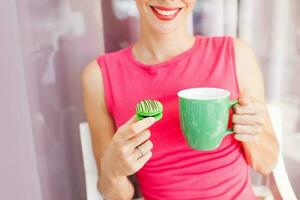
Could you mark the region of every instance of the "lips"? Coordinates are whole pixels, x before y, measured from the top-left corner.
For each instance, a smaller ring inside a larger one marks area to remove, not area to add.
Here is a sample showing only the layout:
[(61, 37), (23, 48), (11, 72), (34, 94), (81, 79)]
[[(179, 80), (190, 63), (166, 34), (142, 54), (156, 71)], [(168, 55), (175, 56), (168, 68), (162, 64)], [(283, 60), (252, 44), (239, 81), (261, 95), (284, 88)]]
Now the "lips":
[(150, 7), (152, 11), (156, 16), (158, 18), (161, 20), (167, 21), (172, 20), (176, 17), (182, 8), (174, 8), (168, 7), (154, 6), (150, 6)]

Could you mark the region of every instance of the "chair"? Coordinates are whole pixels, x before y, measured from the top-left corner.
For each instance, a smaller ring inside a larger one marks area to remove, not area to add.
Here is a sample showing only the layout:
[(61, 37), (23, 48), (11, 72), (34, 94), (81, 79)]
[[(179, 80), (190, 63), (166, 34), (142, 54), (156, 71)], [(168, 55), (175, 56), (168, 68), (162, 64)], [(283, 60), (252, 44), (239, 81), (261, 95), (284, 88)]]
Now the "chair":
[[(91, 140), (89, 127), (87, 123), (83, 122), (84, 123), (80, 123), (80, 135), (82, 151), (84, 164), (85, 178), (86, 184), (87, 200), (103, 200), (103, 198), (98, 191), (97, 186), (98, 173), (95, 159), (94, 158), (91, 144)], [(281, 199), (286, 200), (297, 200), (291, 185), (286, 171), (282, 154), (281, 148), (280, 148), (279, 158), (278, 163), (274, 170), (273, 169), (272, 175), (274, 178), (274, 183), (279, 193)], [(276, 105), (268, 105), (268, 109), (270, 114), (274, 130), (277, 135), (279, 141), (280, 147), (281, 147), (282, 135), (282, 129), (281, 125), (282, 123), (280, 106)], [(253, 186), (254, 191), (257, 196), (262, 196), (266, 200), (270, 200), (274, 199), (270, 189), (265, 186)]]
[(284, 200), (297, 200), (297, 198), (294, 192), (287, 174), (284, 162), (282, 150), (282, 136), (283, 138), (282, 132), (283, 134), (282, 125), (282, 120), (281, 115), (282, 117), (280, 105), (274, 104), (269, 104), (268, 106), (268, 110), (271, 118), (272, 124), (278, 140), (280, 148), (277, 166), (273, 169), (272, 174), (273, 179), (274, 177), (274, 182), (279, 194), (279, 198), (283, 199)]
[(98, 191), (97, 187), (98, 173), (95, 159), (93, 153), (91, 139), (90, 134), (90, 130), (88, 124), (89, 123), (80, 123), (80, 133), (81, 145), (83, 157), (84, 166), (85, 178), (86, 186), (87, 200), (104, 200)]

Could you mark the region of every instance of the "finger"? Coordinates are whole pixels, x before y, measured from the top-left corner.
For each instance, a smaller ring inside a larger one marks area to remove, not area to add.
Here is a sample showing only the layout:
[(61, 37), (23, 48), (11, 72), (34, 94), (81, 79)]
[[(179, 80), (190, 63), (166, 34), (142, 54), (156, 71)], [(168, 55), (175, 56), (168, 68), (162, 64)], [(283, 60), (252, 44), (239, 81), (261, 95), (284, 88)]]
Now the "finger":
[(234, 106), (234, 108), (233, 109), (235, 114), (246, 115), (251, 115), (259, 113), (263, 111), (263, 106), (261, 106), (257, 104), (251, 103), (252, 104), (248, 104), (244, 106), (238, 105)]
[(147, 141), (140, 145), (139, 144), (139, 149), (140, 147), (141, 151), (137, 148), (135, 148), (133, 156), (134, 156), (135, 160), (139, 159), (140, 158), (142, 154), (141, 152), (142, 150), (143, 154), (145, 154), (152, 150), (153, 148), (153, 143), (149, 140), (147, 140)]
[(136, 122), (137, 120), (138, 122), (136, 115), (134, 115), (130, 117), (128, 121), (126, 121), (123, 125), (118, 128), (123, 130), (118, 132), (121, 134), (117, 134), (119, 138), (120, 137), (121, 138), (120, 142), (122, 142), (122, 143), (126, 141), (131, 135), (130, 136), (131, 132), (129, 131), (128, 133), (128, 127), (132, 126), (132, 124)]
[(156, 121), (154, 117), (148, 117), (133, 123), (129, 125), (127, 131), (125, 131), (126, 133), (125, 138), (128, 139), (129, 139), (137, 135), (141, 132), (148, 128), (156, 122), (154, 121)]
[(262, 126), (245, 125), (243, 125), (235, 124), (233, 127), (234, 132), (238, 134), (248, 134), (253, 135), (261, 133), (263, 130)]
[(150, 160), (150, 159), (152, 156), (152, 151), (150, 151), (145, 154), (145, 155), (141, 157), (137, 160), (137, 164), (139, 169), (144, 166), (145, 163), (149, 160)]
[(131, 147), (134, 148), (135, 148), (140, 145), (146, 141), (150, 138), (151, 134), (150, 130), (147, 129), (136, 136), (132, 138), (127, 142), (129, 142)]
[(233, 114), (233, 115), (232, 119), (233, 123), (237, 124), (246, 125), (263, 125), (264, 123), (264, 117), (261, 115), (245, 115)]
[(140, 157), (138, 159), (133, 158), (135, 157), (130, 157), (133, 159), (132, 162), (134, 164), (132, 168), (135, 170), (133, 170), (136, 174), (137, 170), (138, 172), (152, 156), (152, 152), (150, 151), (149, 151), (148, 152), (143, 155), (144, 156), (138, 156)]
[(134, 164), (132, 168), (134, 169), (134, 173), (138, 172), (146, 163), (152, 156), (152, 152), (150, 151), (148, 152), (143, 156), (136, 160), (136, 159), (133, 161), (132, 161)]
[(259, 138), (259, 136), (257, 135), (241, 134), (235, 134), (234, 137), (235, 139), (243, 142), (250, 142), (257, 141)]
[(125, 126), (129, 126), (127, 125), (133, 124), (133, 123), (138, 121), (135, 113), (128, 121), (124, 123)]

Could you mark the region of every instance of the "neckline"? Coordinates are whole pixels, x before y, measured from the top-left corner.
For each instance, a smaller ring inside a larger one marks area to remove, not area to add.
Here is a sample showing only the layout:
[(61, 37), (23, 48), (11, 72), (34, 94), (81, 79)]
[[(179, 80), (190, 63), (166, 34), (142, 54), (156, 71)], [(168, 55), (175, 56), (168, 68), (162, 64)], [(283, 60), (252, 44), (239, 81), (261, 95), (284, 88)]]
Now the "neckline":
[(132, 50), (134, 44), (131, 44), (127, 49), (127, 54), (131, 62), (132, 62), (137, 66), (147, 70), (155, 70), (160, 68), (164, 68), (170, 66), (175, 62), (188, 55), (194, 51), (194, 49), (196, 49), (199, 43), (201, 37), (199, 36), (201, 35), (195, 35), (195, 40), (193, 46), (185, 51), (182, 52), (173, 57), (166, 61), (154, 64), (145, 64), (135, 58), (135, 57)]

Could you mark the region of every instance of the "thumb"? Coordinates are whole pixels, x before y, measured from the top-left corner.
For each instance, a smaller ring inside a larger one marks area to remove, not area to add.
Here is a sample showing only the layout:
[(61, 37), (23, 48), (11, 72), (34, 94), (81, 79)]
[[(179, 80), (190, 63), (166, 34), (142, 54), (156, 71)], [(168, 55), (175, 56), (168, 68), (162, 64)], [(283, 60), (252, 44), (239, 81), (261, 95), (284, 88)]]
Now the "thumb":
[(242, 106), (244, 106), (250, 103), (251, 101), (252, 100), (248, 97), (243, 95), (243, 97), (242, 95), (239, 99), (239, 104)]

